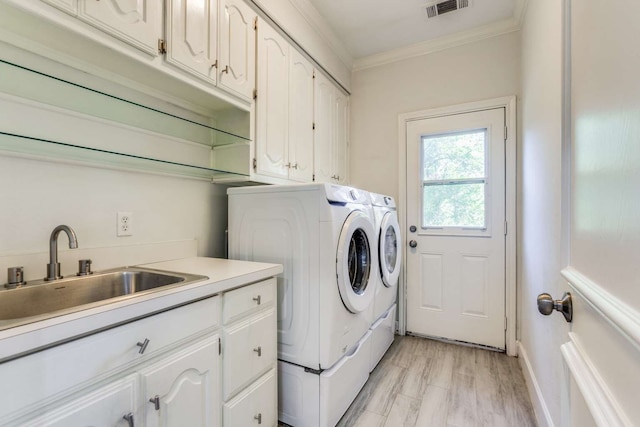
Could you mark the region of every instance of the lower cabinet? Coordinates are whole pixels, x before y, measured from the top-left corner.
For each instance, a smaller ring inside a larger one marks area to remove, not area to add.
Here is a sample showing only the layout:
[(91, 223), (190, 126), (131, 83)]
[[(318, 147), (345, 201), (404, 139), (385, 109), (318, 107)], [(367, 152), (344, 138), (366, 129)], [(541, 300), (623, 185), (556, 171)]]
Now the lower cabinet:
[(87, 426), (106, 427), (119, 426), (214, 427), (218, 426), (241, 427), (254, 425), (277, 426), (277, 383), (275, 371), (277, 355), (275, 277), (161, 313), (39, 352), (0, 364), (0, 392), (4, 397), (0, 402), (0, 426)]
[(103, 427), (135, 425), (139, 419), (135, 412), (139, 406), (139, 399), (137, 375), (134, 374), (113, 382), (92, 392), (63, 405), (54, 411), (48, 412), (24, 424), (27, 427), (45, 426), (51, 427), (88, 426)]
[(161, 426), (214, 426), (220, 424), (220, 410), (219, 373), (220, 369), (219, 348), (219, 338), (216, 334), (147, 368), (140, 372), (145, 403), (145, 422), (146, 427)]

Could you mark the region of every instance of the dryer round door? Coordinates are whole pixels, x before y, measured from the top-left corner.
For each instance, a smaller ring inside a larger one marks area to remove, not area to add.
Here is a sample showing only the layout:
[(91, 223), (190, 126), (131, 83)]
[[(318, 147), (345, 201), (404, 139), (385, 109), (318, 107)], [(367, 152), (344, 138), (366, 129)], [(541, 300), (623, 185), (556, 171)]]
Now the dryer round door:
[(381, 223), (379, 241), (379, 266), (382, 279), (384, 285), (389, 288), (396, 285), (400, 274), (401, 256), (401, 244), (400, 229), (397, 217), (394, 213), (390, 212), (385, 214)]
[(357, 313), (366, 309), (372, 304), (374, 293), (372, 278), (375, 273), (372, 255), (372, 242), (374, 242), (374, 231), (369, 216), (360, 211), (353, 211), (347, 218), (341, 231), (338, 244), (336, 261), (337, 265), (337, 282), (340, 295), (343, 303), (350, 312)]

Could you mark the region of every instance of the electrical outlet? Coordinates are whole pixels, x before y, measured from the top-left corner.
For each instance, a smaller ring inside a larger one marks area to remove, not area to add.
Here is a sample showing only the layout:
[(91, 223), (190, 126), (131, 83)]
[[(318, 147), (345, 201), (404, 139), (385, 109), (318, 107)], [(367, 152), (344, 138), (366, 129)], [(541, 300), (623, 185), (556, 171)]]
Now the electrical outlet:
[(117, 212), (117, 236), (129, 236), (133, 235), (133, 216), (132, 212)]

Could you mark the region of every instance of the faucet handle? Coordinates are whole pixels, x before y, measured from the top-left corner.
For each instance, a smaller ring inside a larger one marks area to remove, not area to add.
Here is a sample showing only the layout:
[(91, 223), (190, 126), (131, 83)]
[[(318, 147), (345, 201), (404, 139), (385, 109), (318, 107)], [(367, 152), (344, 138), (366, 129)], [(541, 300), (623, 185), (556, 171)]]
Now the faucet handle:
[(20, 266), (21, 267), (12, 267), (8, 268), (8, 281), (6, 285), (5, 283), (5, 288), (12, 289), (18, 286), (21, 286), (27, 284), (24, 280), (24, 267)]
[(83, 276), (93, 274), (91, 270), (91, 266), (92, 262), (91, 259), (81, 259), (80, 261), (79, 259), (78, 271), (77, 276)]

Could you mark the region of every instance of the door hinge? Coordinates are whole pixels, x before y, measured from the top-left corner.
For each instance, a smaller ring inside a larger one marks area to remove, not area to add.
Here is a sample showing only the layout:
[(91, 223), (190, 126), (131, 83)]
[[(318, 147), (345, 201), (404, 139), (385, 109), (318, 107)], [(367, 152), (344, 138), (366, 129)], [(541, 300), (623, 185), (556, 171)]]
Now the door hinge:
[(158, 50), (159, 54), (164, 54), (167, 52), (166, 47), (166, 41), (162, 39), (158, 39)]
[(256, 100), (258, 96), (258, 94), (257, 89), (254, 89), (253, 92), (253, 99)]
[(506, 142), (508, 135), (508, 128), (506, 125), (504, 128), (504, 139)]
[(508, 233), (508, 223), (505, 219), (504, 226), (504, 235), (506, 236)]
[(218, 338), (218, 347), (219, 355), (221, 355), (221, 338)]
[(257, 30), (258, 28), (258, 17), (255, 17), (254, 20), (254, 30)]
[(256, 170), (257, 168), (257, 159), (255, 158), (253, 158), (252, 163), (253, 169)]

